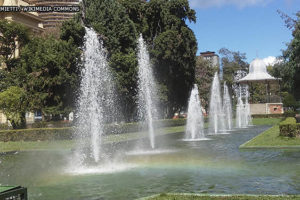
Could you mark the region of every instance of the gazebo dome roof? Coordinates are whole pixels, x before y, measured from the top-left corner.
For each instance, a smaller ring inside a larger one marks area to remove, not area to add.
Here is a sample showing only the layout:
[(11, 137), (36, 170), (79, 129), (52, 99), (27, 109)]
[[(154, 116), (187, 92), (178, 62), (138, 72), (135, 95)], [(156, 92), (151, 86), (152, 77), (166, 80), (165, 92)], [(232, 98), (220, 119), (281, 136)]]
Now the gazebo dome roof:
[(249, 72), (246, 76), (239, 80), (237, 81), (240, 83), (254, 82), (267, 81), (272, 81), (277, 80), (277, 79), (269, 74), (268, 73), (266, 68), (266, 64), (262, 59), (256, 58), (250, 63)]

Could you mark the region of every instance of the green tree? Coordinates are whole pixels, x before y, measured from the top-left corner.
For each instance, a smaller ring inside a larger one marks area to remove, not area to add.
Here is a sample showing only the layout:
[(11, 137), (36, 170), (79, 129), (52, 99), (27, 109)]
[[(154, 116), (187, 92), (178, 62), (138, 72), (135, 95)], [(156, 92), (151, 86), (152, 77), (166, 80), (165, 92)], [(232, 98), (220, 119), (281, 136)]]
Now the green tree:
[(7, 118), (11, 123), (14, 129), (18, 128), (22, 128), (25, 126), (26, 120), (25, 122), (26, 102), (26, 94), (24, 90), (22, 88), (14, 86), (12, 86), (0, 93), (0, 107), (1, 111), (5, 114)]
[(201, 105), (207, 110), (209, 105), (210, 91), (211, 86), (214, 75), (214, 73), (218, 71), (219, 70), (218, 67), (211, 66), (211, 65), (207, 59), (206, 61), (203, 57), (199, 56), (197, 58), (195, 72), (195, 77), (197, 85), (198, 85), (200, 97), (201, 99)]
[(18, 61), (18, 57), (15, 53), (16, 51), (20, 51), (23, 46), (29, 42), (29, 30), (24, 26), (20, 24), (13, 22), (9, 22), (5, 20), (0, 20), (0, 56), (0, 64), (4, 63), (6, 68), (6, 70), (11, 71), (11, 69), (15, 66)]
[[(122, 108), (127, 121), (134, 119), (133, 113), (135, 109), (135, 105), (137, 70), (136, 48), (137, 46), (136, 39), (139, 35), (136, 29), (135, 23), (128, 16), (129, 13), (123, 5), (117, 0), (99, 0), (101, 1), (85, 0), (86, 12), (86, 18), (85, 20), (88, 25), (94, 28), (96, 32), (98, 32), (105, 47), (108, 51), (108, 56), (109, 64), (116, 80), (116, 85), (120, 95), (120, 99), (122, 99)], [(127, 1), (128, 5), (131, 1)], [(97, 11), (101, 10), (101, 12)]]
[(283, 92), (283, 103), (284, 107), (288, 107), (293, 109), (295, 111), (296, 109), (299, 105), (294, 96), (293, 95), (286, 92)]
[(24, 47), (20, 56), (20, 64), (16, 70), (12, 72), (12, 75), (16, 74), (16, 80), (19, 79), (19, 86), (24, 88), (26, 90), (28, 102), (28, 110), (41, 110), (43, 114), (51, 114), (55, 115), (60, 114), (64, 114), (70, 112), (74, 106), (75, 92), (78, 86), (79, 80), (79, 73), (78, 64), (80, 56), (80, 50), (69, 41), (69, 42), (58, 40), (52, 37), (46, 38), (37, 37), (32, 39), (30, 43)]
[(293, 38), (291, 42), (289, 44), (287, 50), (286, 49), (283, 53), (283, 57), (285, 58), (286, 69), (287, 73), (290, 73), (290, 80), (286, 80), (290, 82), (291, 87), (289, 91), (297, 98), (295, 99), (300, 99), (300, 12), (298, 12), (297, 15), (297, 19), (293, 33)]
[[(108, 56), (110, 61), (110, 66), (115, 74), (119, 91), (123, 100), (124, 113), (130, 113), (126, 120), (132, 119), (135, 106), (136, 97), (137, 63), (137, 39), (141, 32), (143, 37), (147, 42), (158, 80), (160, 99), (164, 106), (166, 112), (169, 116), (173, 115), (173, 111), (185, 106), (188, 96), (189, 91), (194, 83), (194, 70), (196, 61), (195, 58), (197, 47), (196, 39), (192, 30), (184, 23), (188, 20), (195, 22), (195, 11), (190, 8), (187, 0), (157, 0), (143, 1), (135, 0), (131, 1), (127, 0), (103, 0), (97, 1), (85, 0), (86, 14), (86, 23), (91, 26), (99, 33), (108, 52)], [(96, 12), (101, 9), (101, 12)]]
[(65, 41), (69, 41), (73, 43), (77, 46), (80, 47), (82, 47), (84, 43), (84, 39), (85, 31), (84, 27), (81, 25), (80, 21), (79, 16), (77, 16), (69, 20), (63, 22), (63, 23), (60, 30), (61, 31), (60, 35), (60, 39)]
[(168, 117), (171, 117), (176, 111), (181, 109), (186, 106), (189, 93), (195, 81), (194, 77), (196, 61), (197, 42), (194, 33), (186, 24), (186, 20), (192, 22), (196, 22), (195, 10), (190, 9), (188, 0), (175, 0), (171, 1), (163, 0), (150, 0), (145, 6), (145, 11), (146, 25), (143, 29), (143, 35), (149, 46), (152, 58), (155, 65), (155, 69), (159, 83), (166, 89), (168, 100), (163, 106)]
[(223, 74), (223, 81), (225, 81), (228, 86), (229, 92), (231, 94), (237, 93), (238, 85), (236, 82), (239, 79), (245, 76), (248, 72), (249, 65), (246, 61), (246, 54), (238, 51), (237, 52), (233, 51), (231, 51), (225, 48), (220, 48), (219, 53), (221, 56), (221, 63)]

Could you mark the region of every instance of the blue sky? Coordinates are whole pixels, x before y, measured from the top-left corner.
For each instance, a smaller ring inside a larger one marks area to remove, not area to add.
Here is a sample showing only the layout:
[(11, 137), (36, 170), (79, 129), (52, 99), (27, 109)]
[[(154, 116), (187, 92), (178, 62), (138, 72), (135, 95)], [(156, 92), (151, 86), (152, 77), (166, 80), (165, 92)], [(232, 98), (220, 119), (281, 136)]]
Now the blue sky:
[(296, 12), (300, 10), (300, 0), (189, 0), (191, 8), (193, 8), (196, 12), (197, 20), (196, 24), (189, 24), (189, 26), (194, 32), (196, 36), (198, 44), (198, 49), (197, 56), (200, 52), (207, 51), (213, 51), (218, 52), (219, 49), (223, 47), (233, 51), (239, 51), (242, 53), (246, 53), (247, 61), (250, 62), (258, 55), (259, 58), (265, 58), (271, 56), (277, 56), (281, 55), (281, 50), (286, 48), (286, 43), (292, 39), (291, 31), (285, 27), (284, 21), (276, 11), (279, 9), (293, 18), (296, 18)]

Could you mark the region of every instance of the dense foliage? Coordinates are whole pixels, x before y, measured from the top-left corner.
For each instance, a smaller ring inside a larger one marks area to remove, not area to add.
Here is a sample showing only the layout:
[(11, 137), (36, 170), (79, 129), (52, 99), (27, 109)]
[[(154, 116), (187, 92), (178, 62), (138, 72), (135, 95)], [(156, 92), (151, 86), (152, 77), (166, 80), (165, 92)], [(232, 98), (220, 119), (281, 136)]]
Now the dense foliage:
[[(135, 107), (137, 71), (137, 60), (136, 56), (137, 52), (137, 39), (141, 33), (148, 45), (157, 79), (160, 91), (160, 99), (164, 109), (166, 116), (171, 116), (177, 110), (185, 106), (189, 91), (194, 81), (195, 58), (197, 45), (194, 33), (189, 29), (184, 20), (196, 21), (195, 12), (190, 8), (187, 0), (158, 0), (144, 1), (136, 0), (132, 1), (112, 0), (103, 0), (99, 1), (85, 0), (86, 14), (86, 23), (91, 26), (102, 36), (103, 42), (109, 53), (110, 65), (115, 73), (119, 90), (123, 101), (125, 115), (128, 121), (132, 119)], [(96, 12), (101, 9), (101, 12)]]
[(12, 86), (2, 92), (0, 92), (0, 107), (2, 111), (10, 122), (14, 129), (15, 128), (21, 128), (25, 126), (25, 122), (26, 102), (26, 95), (25, 91), (21, 88), (16, 86)]
[(30, 38), (28, 29), (22, 25), (14, 22), (9, 22), (5, 20), (0, 20), (0, 56), (0, 62), (4, 64), (8, 71), (10, 71), (15, 65), (18, 60), (19, 49), (20, 49), (29, 42)]
[(298, 12), (297, 15), (297, 19), (293, 20), (292, 19), (293, 23), (290, 23), (291, 18), (289, 18), (286, 22), (287, 27), (293, 30), (292, 34), (293, 38), (289, 44), (288, 43), (287, 49), (283, 51), (283, 54), (281, 58), (284, 62), (279, 63), (274, 66), (272, 70), (272, 74), (276, 77), (282, 78), (282, 90), (288, 92), (294, 96), (299, 102), (300, 98), (300, 12)]
[(195, 74), (196, 84), (198, 85), (199, 93), (201, 100), (201, 106), (208, 110), (210, 94), (210, 90), (212, 82), (214, 75), (215, 72), (219, 70), (218, 67), (219, 66), (211, 66), (211, 65), (207, 59), (206, 61), (203, 57), (199, 56), (198, 55), (196, 62)]
[[(131, 1), (121, 0), (86, 0), (84, 4), (86, 13), (84, 20), (87, 26), (93, 27), (99, 34), (107, 51), (109, 63), (114, 75), (126, 121), (135, 120), (137, 91), (137, 39), (141, 34), (148, 45), (159, 88), (159, 97), (165, 116), (172, 116), (174, 112), (185, 107), (189, 92), (194, 82), (195, 59), (197, 44), (193, 31), (185, 24), (186, 20), (196, 22), (195, 11), (190, 8), (187, 0), (157, 0), (145, 1), (135, 0)], [(0, 85), (0, 91), (4, 98), (9, 97), (12, 101), (0, 104), (0, 109), (7, 110), (6, 114), (17, 127), (24, 121), (25, 112), (32, 111), (41, 111), (44, 116), (52, 116), (65, 115), (74, 110), (77, 91), (80, 83), (81, 55), (81, 50), (83, 46), (85, 30), (80, 21), (80, 16), (76, 15), (74, 19), (64, 22), (60, 28), (46, 34), (38, 35), (30, 34), (29, 30), (19, 24), (0, 21), (0, 45), (2, 67), (0, 71), (1, 80)], [(21, 97), (8, 95), (11, 91), (20, 90)], [(22, 108), (21, 110), (18, 99), (22, 97)], [(9, 111), (8, 107), (15, 107), (20, 109)]]
[[(61, 114), (66, 114), (74, 109), (74, 104), (76, 97), (76, 91), (79, 84), (80, 52), (79, 46), (82, 45), (83, 41), (84, 30), (78, 22), (71, 20), (62, 26), (61, 39), (57, 39), (51, 36), (36, 36), (32, 35), (29, 37), (29, 32), (22, 25), (1, 21), (1, 31), (4, 33), (10, 33), (10, 30), (15, 30), (16, 33), (3, 35), (8, 38), (2, 40), (5, 41), (14, 36), (18, 41), (12, 41), (10, 49), (7, 54), (14, 54), (16, 47), (19, 53), (18, 57), (2, 54), (3, 62), (2, 69), (0, 69), (1, 79), (0, 89), (4, 97), (7, 97), (10, 91), (15, 91), (18, 87), (23, 97), (15, 96), (9, 96), (15, 99), (8, 104), (1, 104), (0, 108), (9, 119), (12, 125), (16, 127), (23, 124), (25, 120), (25, 112), (31, 111), (33, 112), (38, 110), (45, 114), (54, 116)], [(14, 114), (10, 114), (5, 111), (9, 107), (15, 107)], [(20, 108), (18, 99), (22, 97), (22, 109)], [(13, 45), (18, 45), (14, 48)]]

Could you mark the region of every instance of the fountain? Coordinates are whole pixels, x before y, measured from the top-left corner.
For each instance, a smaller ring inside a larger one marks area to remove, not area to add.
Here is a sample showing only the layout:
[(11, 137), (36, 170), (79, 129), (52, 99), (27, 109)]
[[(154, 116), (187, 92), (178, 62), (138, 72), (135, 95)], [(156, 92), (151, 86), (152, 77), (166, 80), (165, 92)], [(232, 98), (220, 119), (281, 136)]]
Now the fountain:
[(205, 139), (205, 137), (203, 129), (204, 128), (203, 124), (203, 118), (201, 106), (201, 101), (200, 103), (198, 88), (196, 84), (194, 84), (194, 86), (191, 92), (190, 99), (189, 97), (188, 111), (187, 118), (186, 135), (185, 139), (188, 140), (194, 140)]
[(80, 96), (78, 100), (78, 111), (77, 115), (78, 125), (75, 134), (78, 140), (78, 147), (75, 151), (76, 157), (75, 159), (80, 166), (85, 164), (85, 159), (91, 158), (95, 163), (98, 163), (101, 156), (101, 137), (104, 132), (104, 123), (107, 123), (112, 114), (108, 113), (114, 113), (114, 85), (108, 65), (105, 52), (102, 45), (99, 41), (97, 34), (92, 28), (85, 28), (86, 32), (85, 38), (84, 59), (84, 67), (82, 70), (81, 75)]
[(249, 96), (248, 87), (249, 86), (246, 86), (245, 91), (246, 94), (244, 98), (245, 98), (245, 104), (243, 101), (242, 89), (240, 85), (239, 90), (239, 95), (236, 110), (236, 127), (239, 128), (245, 128), (252, 124), (252, 120), (250, 110), (250, 105), (248, 101)]
[(142, 121), (147, 124), (149, 136), (150, 144), (152, 149), (155, 148), (155, 140), (153, 124), (153, 120), (157, 116), (157, 112), (156, 107), (157, 107), (156, 98), (157, 91), (151, 63), (150, 64), (150, 59), (149, 54), (147, 50), (147, 47), (141, 34), (138, 40), (138, 64), (139, 68), (138, 73), (138, 98), (139, 96), (138, 105), (138, 113), (140, 121)]
[(225, 115), (225, 124), (226, 130), (232, 130), (232, 109), (231, 100), (228, 88), (226, 84), (226, 82), (224, 82), (224, 86), (223, 101), (223, 112)]
[(249, 101), (248, 98), (249, 100), (249, 90), (248, 85), (246, 85), (246, 89), (245, 104), (245, 111), (246, 125), (248, 126), (252, 125), (252, 120)]
[(209, 130), (210, 134), (215, 134), (220, 133), (225, 131), (225, 115), (223, 112), (222, 104), (222, 100), (220, 90), (220, 84), (218, 76), (218, 75), (217, 71), (214, 76), (212, 85), (211, 90), (210, 102), (209, 109)]
[(242, 114), (244, 106), (243, 104), (241, 90), (241, 86), (239, 86), (239, 95), (237, 100), (236, 111), (236, 126), (237, 128), (241, 128), (242, 126)]

